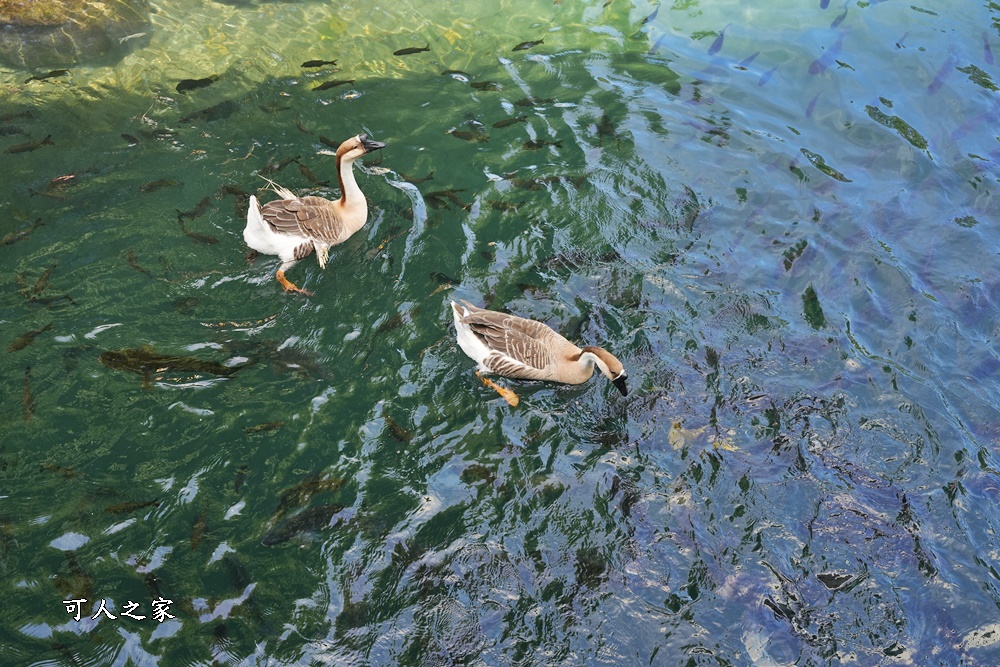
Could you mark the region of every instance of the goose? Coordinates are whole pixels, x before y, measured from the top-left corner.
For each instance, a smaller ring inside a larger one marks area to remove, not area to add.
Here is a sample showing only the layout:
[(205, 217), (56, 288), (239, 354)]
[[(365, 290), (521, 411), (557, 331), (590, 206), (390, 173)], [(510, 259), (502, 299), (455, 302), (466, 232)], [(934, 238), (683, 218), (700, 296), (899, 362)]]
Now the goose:
[(353, 172), (353, 161), (369, 152), (383, 148), (384, 143), (371, 140), (364, 133), (343, 141), (336, 152), (336, 162), (341, 198), (335, 202), (316, 196), (298, 197), (288, 190), (270, 181), (270, 187), (281, 199), (261, 205), (255, 196), (250, 197), (244, 240), (250, 248), (260, 253), (279, 256), (282, 262), (276, 273), (276, 278), (285, 290), (311, 296), (310, 292), (298, 287), (285, 277), (285, 272), (300, 260), (315, 252), (321, 269), (326, 267), (330, 247), (342, 243), (364, 226), (367, 220), (367, 202), (355, 179)]
[(495, 374), (510, 378), (551, 381), (572, 384), (582, 384), (592, 377), (595, 366), (613, 383), (623, 396), (627, 396), (627, 374), (619, 360), (603, 348), (592, 346), (578, 347), (543, 323), (509, 314), (479, 308), (462, 299), (460, 303), (452, 302), (457, 341), (462, 350), (478, 364), (477, 375), (485, 385), (494, 389), (512, 406), (516, 406), (519, 400), (515, 393), (482, 377), (482, 373)]

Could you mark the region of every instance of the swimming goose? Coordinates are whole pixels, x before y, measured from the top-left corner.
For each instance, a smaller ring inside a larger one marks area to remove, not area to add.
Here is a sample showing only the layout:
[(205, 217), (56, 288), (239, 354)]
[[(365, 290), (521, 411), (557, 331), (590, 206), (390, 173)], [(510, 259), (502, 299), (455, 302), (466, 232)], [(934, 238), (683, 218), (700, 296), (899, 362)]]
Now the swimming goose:
[(626, 385), (627, 374), (619, 360), (603, 348), (591, 346), (578, 347), (543, 323), (513, 315), (481, 309), (464, 300), (459, 304), (451, 301), (459, 346), (468, 356), (478, 363), (477, 373), (484, 384), (496, 390), (513, 406), (517, 406), (518, 398), (511, 390), (503, 388), (481, 376), (481, 372), (495, 374), (515, 379), (545, 380), (579, 385), (592, 377), (595, 365), (625, 397), (628, 391)]
[(276, 274), (276, 278), (286, 290), (311, 295), (288, 280), (284, 275), (295, 263), (315, 252), (321, 268), (325, 268), (330, 247), (342, 243), (365, 225), (367, 218), (367, 202), (354, 177), (353, 162), (366, 153), (383, 148), (386, 144), (371, 140), (363, 133), (342, 142), (336, 152), (337, 170), (341, 194), (341, 199), (333, 201), (314, 196), (298, 197), (288, 190), (273, 183), (271, 187), (281, 198), (261, 206), (256, 197), (251, 195), (244, 234), (245, 242), (254, 250), (264, 254), (277, 255), (283, 261)]

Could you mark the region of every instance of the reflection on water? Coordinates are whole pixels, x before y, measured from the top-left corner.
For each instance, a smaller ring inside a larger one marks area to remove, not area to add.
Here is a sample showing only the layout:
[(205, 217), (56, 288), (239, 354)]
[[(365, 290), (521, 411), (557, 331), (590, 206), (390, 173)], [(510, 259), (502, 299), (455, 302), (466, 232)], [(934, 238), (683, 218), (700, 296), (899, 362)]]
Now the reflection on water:
[[(929, 654), (947, 664), (994, 665), (1000, 655), (995, 636), (998, 412), (996, 265), (996, 9), (988, 5), (936, 8), (862, 2), (781, 3), (758, 8), (711, 3), (517, 2), (338, 7), (312, 2), (211, 3), (168, 0), (153, 3), (148, 34), (116, 63), (3, 69), (0, 156), (7, 189), (0, 241), (8, 283), (0, 297), (7, 410), (0, 417), (0, 565), (5, 573), (4, 664), (451, 664), (924, 664)], [(307, 259), (295, 271), (312, 299), (281, 294), (272, 257), (248, 262), (241, 233), (248, 199), (271, 179), (292, 190), (335, 198), (334, 162), (320, 152), (361, 131), (388, 146), (358, 163), (358, 180), (372, 207), (367, 227), (334, 250), (325, 271)], [(624, 362), (633, 388), (626, 399), (601, 380), (576, 387), (514, 382), (522, 403), (514, 410), (481, 384), (453, 338), (448, 301), (458, 298), (543, 321), (575, 342), (604, 345)], [(152, 619), (153, 602), (168, 601), (171, 618)], [(76, 622), (63, 600), (87, 599)]]

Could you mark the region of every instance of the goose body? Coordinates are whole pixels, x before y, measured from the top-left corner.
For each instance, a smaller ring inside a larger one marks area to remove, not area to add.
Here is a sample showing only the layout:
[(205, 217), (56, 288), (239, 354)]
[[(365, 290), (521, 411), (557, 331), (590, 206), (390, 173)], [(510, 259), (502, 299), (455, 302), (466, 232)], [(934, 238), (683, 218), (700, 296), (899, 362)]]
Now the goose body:
[(592, 377), (595, 367), (611, 381), (622, 395), (627, 395), (627, 374), (618, 359), (602, 348), (591, 346), (580, 348), (541, 322), (512, 315), (478, 308), (466, 301), (452, 304), (458, 344), (467, 355), (478, 363), (479, 372), (512, 378), (549, 381), (572, 384), (582, 384)]
[(275, 277), (286, 290), (309, 294), (289, 281), (284, 275), (295, 263), (315, 252), (321, 268), (325, 268), (330, 247), (342, 243), (364, 226), (367, 220), (367, 202), (354, 177), (353, 162), (368, 152), (383, 148), (385, 144), (368, 139), (366, 135), (360, 134), (343, 142), (336, 152), (336, 164), (341, 196), (339, 200), (333, 201), (314, 196), (298, 197), (288, 190), (272, 183), (271, 187), (281, 198), (261, 205), (255, 196), (251, 196), (243, 238), (248, 246), (259, 253), (278, 256), (282, 262)]

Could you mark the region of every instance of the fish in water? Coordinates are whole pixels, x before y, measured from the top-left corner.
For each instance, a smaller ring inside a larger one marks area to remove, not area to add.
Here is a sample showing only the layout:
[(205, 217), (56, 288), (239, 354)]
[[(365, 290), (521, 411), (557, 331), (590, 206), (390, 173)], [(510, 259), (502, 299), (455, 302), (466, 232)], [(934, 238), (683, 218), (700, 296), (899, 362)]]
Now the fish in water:
[(485, 134), (475, 132), (458, 130), (449, 130), (447, 133), (455, 137), (465, 141), (485, 142), (489, 142), (489, 136)]
[(157, 499), (149, 501), (130, 501), (116, 504), (106, 507), (105, 511), (109, 513), (118, 515), (122, 514), (126, 514), (148, 507), (157, 507), (162, 503)]
[(220, 75), (213, 75), (208, 77), (197, 79), (185, 79), (178, 83), (176, 87), (176, 91), (182, 94), (189, 90), (199, 89), (210, 85), (218, 80)]
[(54, 145), (50, 135), (47, 135), (44, 139), (36, 141), (31, 141), (6, 148), (3, 153), (10, 154), (16, 154), (34, 151), (39, 148), (46, 145)]
[(708, 55), (713, 55), (719, 52), (722, 48), (724, 41), (725, 33), (728, 28), (731, 24), (727, 24), (716, 38), (711, 45), (708, 50)]
[(314, 60), (310, 60), (302, 63), (301, 68), (317, 68), (322, 67), (328, 65), (332, 66), (337, 64), (337, 60), (321, 60), (318, 59)]
[(527, 97), (519, 100), (514, 103), (517, 106), (533, 107), (538, 105), (551, 104), (556, 101), (552, 98), (547, 98)]
[(522, 144), (522, 147), (528, 150), (536, 150), (548, 146), (561, 147), (561, 141), (552, 141), (541, 139), (543, 140), (530, 140)]
[(533, 41), (524, 41), (513, 47), (512, 51), (515, 52), (530, 49), (534, 47), (544, 43), (543, 39)]
[(13, 341), (7, 348), (7, 352), (16, 352), (32, 344), (32, 343), (37, 336), (53, 328), (53, 323), (51, 323), (40, 329), (26, 332)]
[(25, 369), (23, 387), (23, 419), (25, 422), (30, 421), (33, 417), (35, 409), (34, 395), (31, 389), (30, 375), (31, 367), (27, 366)]
[(328, 185), (329, 181), (322, 181), (304, 164), (298, 162), (298, 168), (301, 174), (314, 186), (324, 186)]
[(220, 241), (217, 238), (188, 230), (183, 218), (179, 217), (178, 220), (182, 233), (196, 241), (206, 244), (216, 244)]
[(772, 77), (778, 66), (776, 65), (767, 71), (762, 74), (758, 82), (758, 86), (764, 86), (770, 79)]
[(234, 489), (235, 493), (239, 494), (245, 482), (249, 472), (249, 467), (246, 465), (241, 465), (237, 470), (236, 476), (234, 480)]
[(426, 176), (422, 177), (417, 177), (400, 172), (399, 173), (403, 180), (409, 183), (414, 184), (419, 184), (429, 180), (433, 180), (434, 172), (430, 171)]
[(455, 77), (463, 77), (467, 80), (473, 77), (471, 75), (463, 71), (457, 70), (449, 69), (442, 72), (442, 75), (450, 76)]
[(207, 529), (206, 519), (208, 510), (207, 504), (206, 506), (197, 518), (193, 526), (191, 538), (191, 550), (197, 550)]
[(992, 65), (994, 62), (994, 58), (989, 42), (988, 34), (985, 30), (982, 33), (984, 56), (984, 61), (988, 64)]
[(195, 207), (195, 208), (189, 211), (183, 212), (177, 209), (178, 219), (180, 220), (197, 218), (204, 214), (212, 205), (210, 197), (206, 196)]
[(136, 146), (140, 144), (140, 140), (133, 135), (125, 133), (121, 133), (121, 138), (125, 140), (129, 146)]
[(11, 245), (17, 242), (27, 239), (29, 235), (34, 229), (42, 224), (42, 219), (39, 218), (27, 228), (19, 231), (12, 232), (0, 239), (0, 245)]
[(351, 84), (355, 83), (355, 80), (338, 80), (328, 81), (318, 85), (312, 88), (313, 91), (320, 91), (325, 90), (339, 86), (347, 84)]
[(396, 440), (403, 443), (408, 443), (412, 441), (413, 437), (412, 433), (400, 425), (387, 415), (383, 417), (392, 437)]
[(823, 54), (812, 62), (809, 67), (809, 74), (816, 75), (823, 73), (835, 60), (842, 48), (845, 33), (841, 32), (838, 36), (834, 44)]
[(848, 13), (846, 5), (843, 12), (834, 19), (831, 23), (830, 28), (833, 29), (837, 28), (846, 18)]
[(956, 61), (956, 57), (955, 53), (951, 52), (948, 57), (939, 69), (934, 78), (927, 88), (927, 92), (932, 95), (936, 93), (944, 84), (945, 80), (950, 74), (954, 67)]
[(411, 47), (398, 50), (392, 54), (398, 56), (410, 55), (431, 50), (429, 44), (423, 48), (415, 47)]
[(133, 248), (127, 248), (125, 255), (127, 261), (132, 268), (141, 273), (148, 275), (152, 275), (150, 271), (139, 265), (136, 252)]
[(155, 374), (175, 372), (185, 372), (204, 373), (226, 377), (230, 376), (254, 362), (231, 366), (224, 365), (218, 362), (191, 357), (160, 354), (151, 346), (143, 346), (139, 348), (129, 348), (103, 352), (98, 359), (106, 367), (136, 374), (142, 377), (144, 386), (149, 387), (151, 377)]
[(48, 73), (39, 75), (34, 75), (24, 81), (25, 85), (26, 84), (32, 81), (41, 81), (53, 78), (66, 76), (70, 70), (66, 69), (51, 70)]
[(244, 432), (248, 434), (271, 432), (277, 430), (285, 425), (285, 421), (273, 421), (255, 425), (250, 427), (244, 427)]
[(286, 167), (289, 163), (296, 162), (302, 157), (300, 156), (294, 156), (281, 159), (267, 164), (258, 171), (258, 175), (269, 175), (280, 171)]
[(518, 116), (493, 123), (491, 127), (498, 129), (502, 129), (519, 123), (523, 123), (527, 121), (527, 115), (523, 114)]
[(30, 296), (34, 297), (41, 293), (47, 286), (53, 271), (56, 266), (56, 263), (52, 263), (40, 277), (31, 290)]
[(160, 179), (148, 182), (139, 186), (138, 191), (144, 193), (150, 193), (165, 187), (182, 186), (184, 182), (170, 179)]
[(503, 86), (501, 84), (491, 81), (483, 81), (481, 82), (473, 82), (469, 85), (473, 88), (477, 90), (494, 91), (499, 91), (503, 90)]
[(262, 539), (262, 545), (271, 546), (288, 541), (303, 533), (316, 531), (329, 527), (331, 518), (345, 508), (341, 504), (324, 504), (307, 509), (289, 518), (282, 520), (265, 534)]
[(196, 120), (205, 120), (209, 122), (225, 118), (233, 114), (239, 108), (239, 104), (232, 100), (225, 100), (215, 105), (192, 113), (180, 118), (180, 122), (187, 123)]

